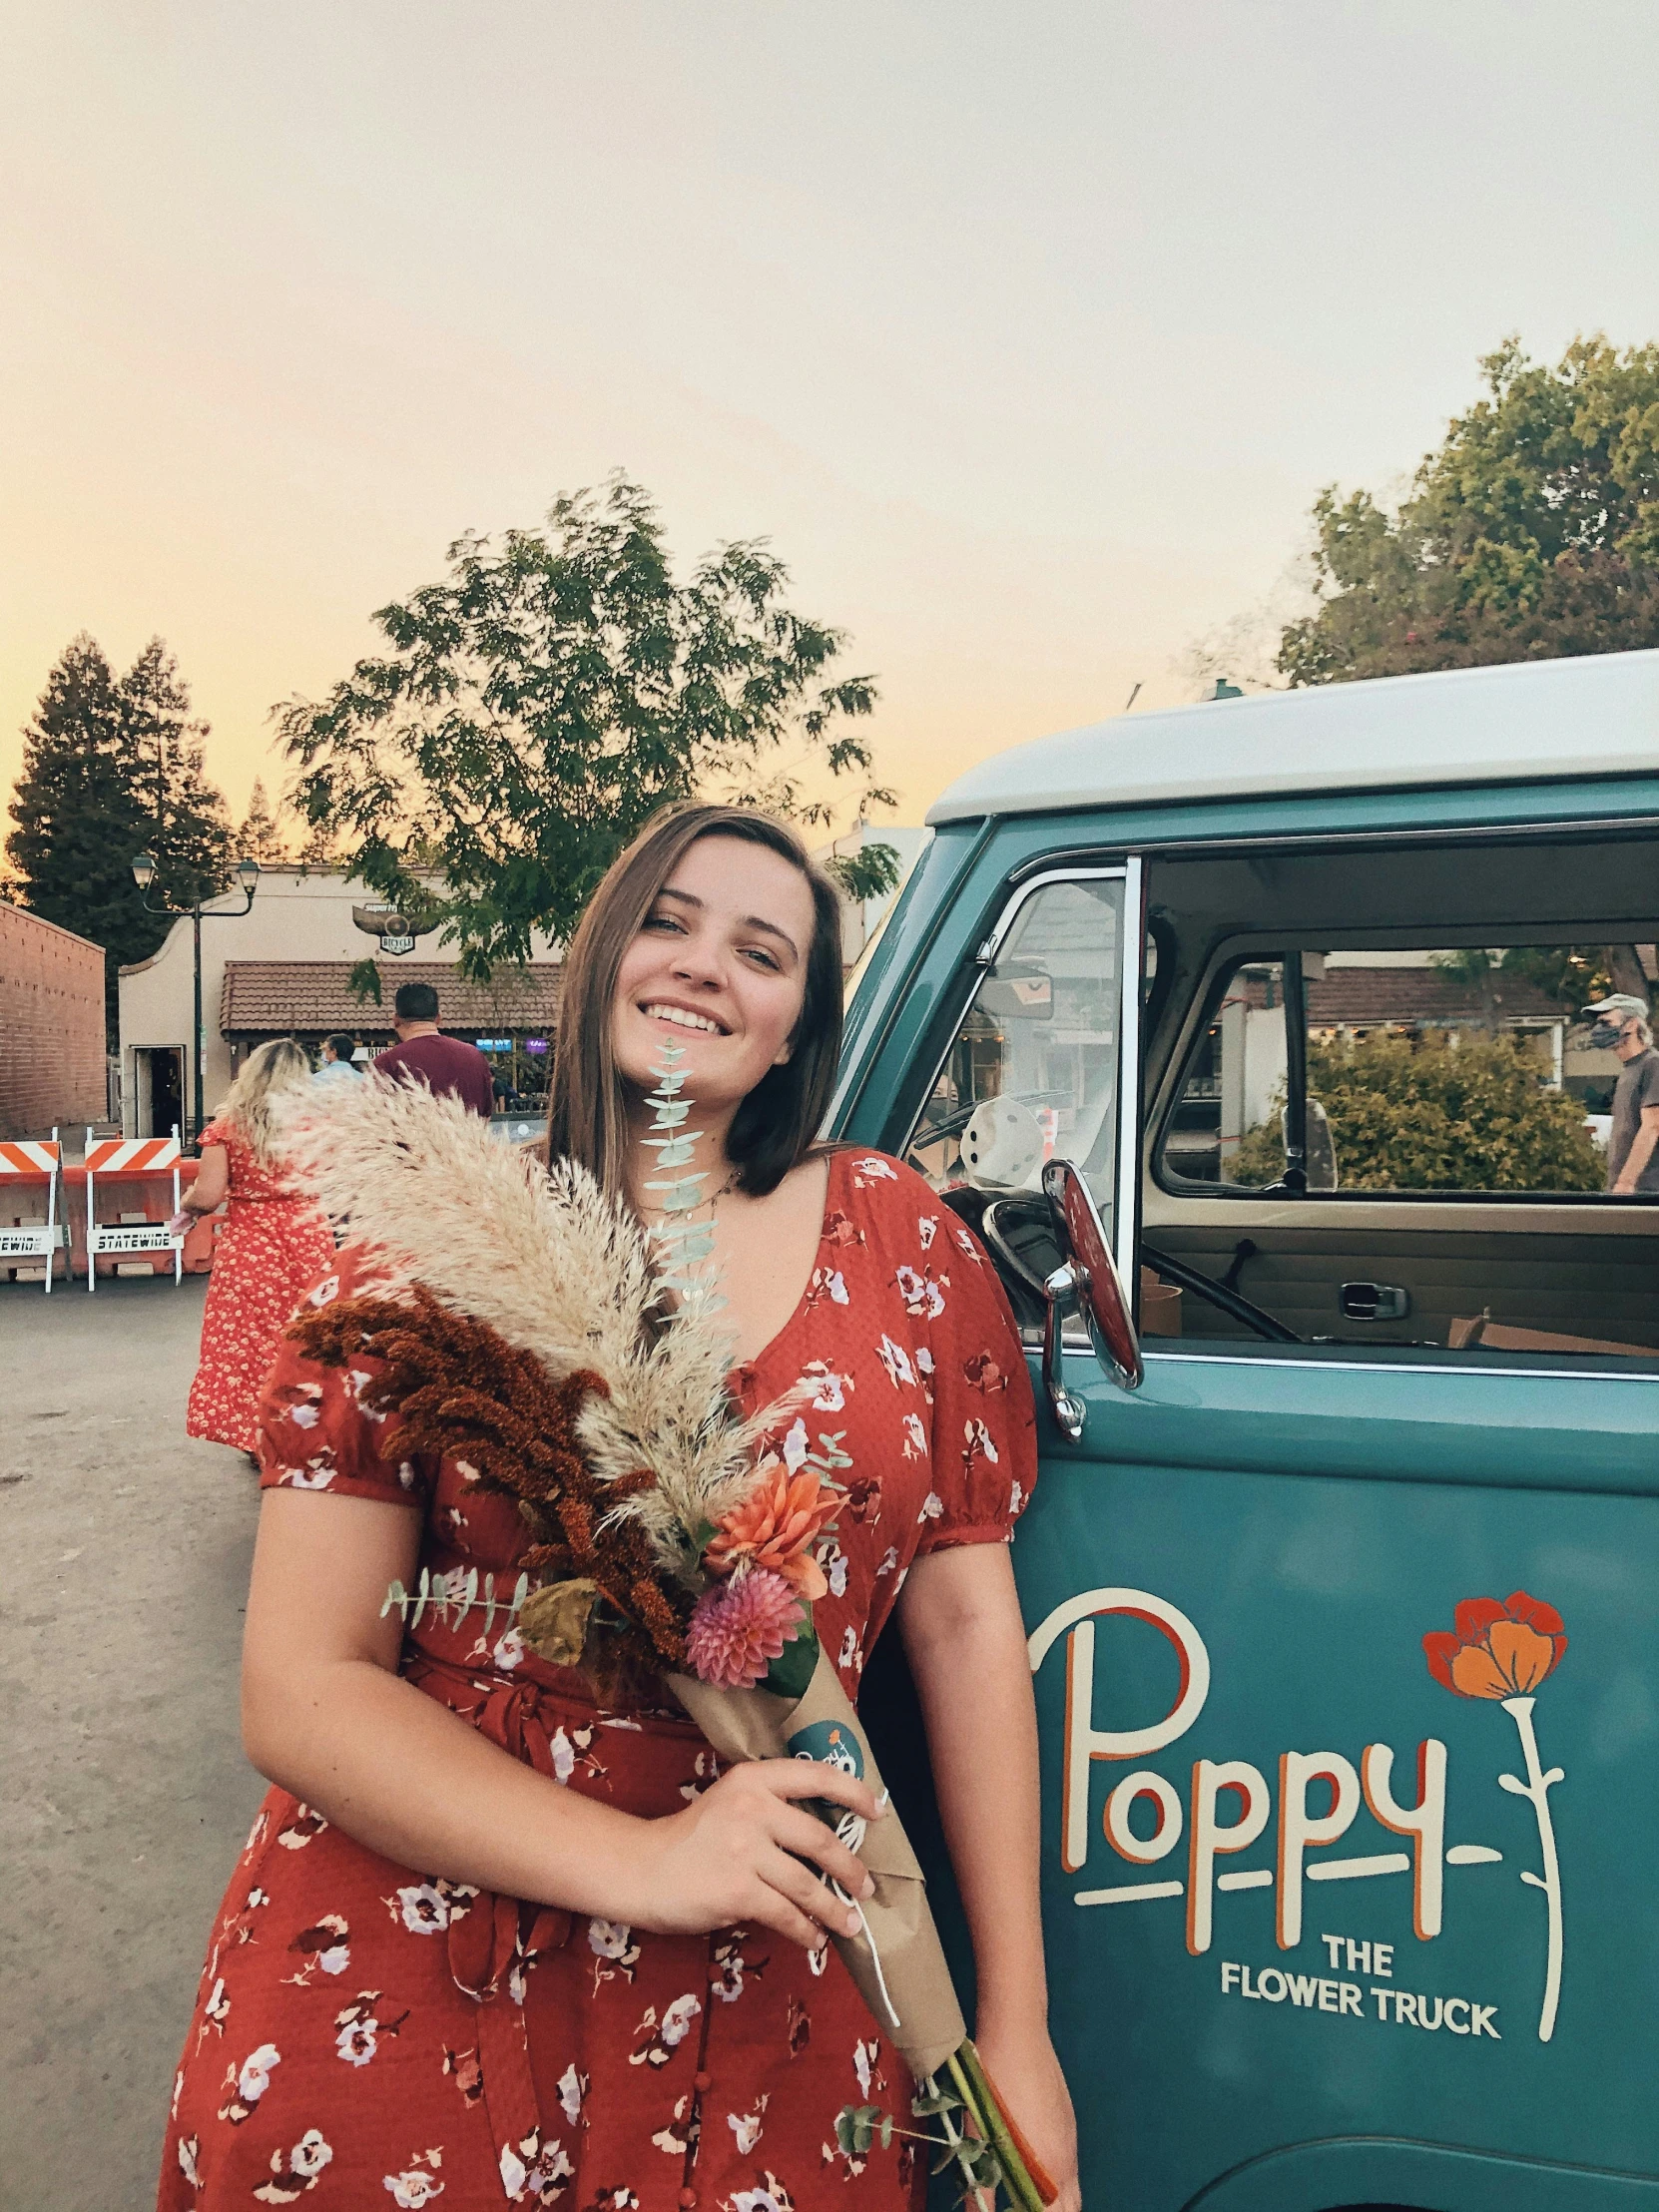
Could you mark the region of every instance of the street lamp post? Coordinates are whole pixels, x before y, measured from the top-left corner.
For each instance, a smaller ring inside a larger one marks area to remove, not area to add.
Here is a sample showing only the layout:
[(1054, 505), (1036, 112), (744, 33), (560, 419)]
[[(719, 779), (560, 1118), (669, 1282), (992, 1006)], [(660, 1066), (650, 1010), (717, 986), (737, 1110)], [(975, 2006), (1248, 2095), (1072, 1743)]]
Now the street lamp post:
[[(194, 967), (193, 1119), (189, 1141), (195, 1145), (205, 1124), (203, 1057), (202, 957), (201, 929), (205, 908), (201, 899), (189, 908), (156, 907), (145, 897), (143, 901), (146, 912), (180, 918), (189, 913), (193, 923)], [(258, 860), (250, 855), (239, 861), (236, 871), (244, 894), (244, 905), (238, 909), (210, 909), (206, 918), (234, 918), (251, 910), (261, 871)], [(147, 891), (157, 872), (156, 856), (143, 850), (132, 860), (133, 875), (142, 893)]]

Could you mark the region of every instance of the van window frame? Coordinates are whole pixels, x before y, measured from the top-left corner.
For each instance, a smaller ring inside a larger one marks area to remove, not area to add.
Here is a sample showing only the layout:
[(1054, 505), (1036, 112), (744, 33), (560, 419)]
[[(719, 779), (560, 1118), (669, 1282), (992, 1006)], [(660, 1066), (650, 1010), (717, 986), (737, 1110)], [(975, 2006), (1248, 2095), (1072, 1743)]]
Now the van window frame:
[[(996, 918), (987, 934), (984, 922), (959, 961), (956, 986), (941, 994), (934, 1049), (910, 1062), (926, 1070), (925, 1080), (887, 1123), (883, 1141), (899, 1154), (909, 1145), (983, 972), (975, 953), (1006, 927), (1016, 895), (1038, 881), (1120, 871), (1130, 857), (1139, 864), (1141, 890), (1139, 1047), (1134, 1075), (1135, 1244), (1125, 1281), (1134, 1297), (1139, 1281), (1140, 1210), (1146, 1174), (1168, 1195), (1188, 1199), (1191, 1189), (1171, 1189), (1157, 1172), (1160, 1146), (1151, 1144), (1151, 1111), (1157, 1094), (1146, 1083), (1145, 1050), (1170, 1017), (1175, 976), (1168, 945), (1158, 936), (1158, 974), (1151, 994), (1145, 994), (1145, 940), (1158, 921), (1147, 914), (1149, 864), (1164, 858), (1348, 850), (1385, 850), (1400, 844), (1521, 845), (1546, 841), (1585, 843), (1653, 836), (1659, 828), (1659, 809), (1637, 814), (1544, 814), (1506, 822), (1453, 817), (1430, 825), (1403, 823), (1350, 830), (1321, 827), (1205, 835), (1192, 831), (1137, 836), (1132, 847), (1097, 836), (1028, 853), (1012, 865), (979, 910)], [(1412, 1356), (1408, 1348), (1337, 1346), (1312, 1351), (1268, 1343), (1196, 1340), (1179, 1347), (1154, 1339), (1142, 1342), (1148, 1366), (1289, 1369), (1483, 1381), (1659, 1385), (1659, 1374), (1647, 1366), (1613, 1365), (1596, 1356), (1470, 1353)], [(1215, 955), (1217, 969), (1257, 937), (1255, 949), (1265, 958), (1283, 949), (1278, 933), (1243, 931)], [(1402, 1204), (1489, 1204), (1494, 1194), (1397, 1194)], [(1186, 1064), (1191, 1042), (1178, 1035), (1158, 1077), (1157, 1092)], [(1075, 1318), (1068, 1318), (1063, 1334), (1066, 1351), (1078, 1357), (1092, 1355), (1092, 1343)], [(1505, 1204), (1563, 1204), (1563, 1196), (1500, 1193)], [(1604, 1194), (1567, 1194), (1577, 1205), (1627, 1205)], [(1310, 1198), (1352, 1203), (1355, 1193), (1315, 1193)], [(1216, 977), (1213, 970), (1191, 1003), (1207, 999)], [(1472, 795), (1454, 791), (1444, 795), (1449, 806)], [(1261, 1196), (1241, 1189), (1239, 1199)]]
[(1135, 1283), (1135, 1255), (1139, 1244), (1143, 1130), (1142, 1011), (1145, 985), (1146, 871), (1139, 849), (1122, 857), (1029, 867), (1010, 879), (990, 930), (979, 940), (964, 967), (967, 989), (952, 1005), (924, 1082), (919, 1085), (892, 1150), (900, 1157), (906, 1156), (964, 1021), (1018, 914), (1030, 898), (1056, 883), (1121, 880), (1124, 887), (1119, 973), (1116, 1127), (1112, 1248), (1124, 1283)]

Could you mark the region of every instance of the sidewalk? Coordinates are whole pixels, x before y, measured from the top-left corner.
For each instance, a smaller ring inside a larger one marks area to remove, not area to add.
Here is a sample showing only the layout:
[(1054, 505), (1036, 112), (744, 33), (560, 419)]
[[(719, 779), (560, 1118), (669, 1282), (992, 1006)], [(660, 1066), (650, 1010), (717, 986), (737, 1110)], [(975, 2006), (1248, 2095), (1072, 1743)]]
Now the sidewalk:
[(184, 1438), (184, 1404), (196, 1358), (206, 1279), (101, 1282), (97, 1295), (0, 1284), (0, 1543), (7, 1599), (0, 1611), (0, 1687), (9, 1717), (6, 1789), (0, 1795), (0, 1937), (7, 1963), (0, 2051), (0, 2206), (20, 2212), (141, 2212), (153, 2203), (168, 2098), (214, 1911), (264, 1789), (239, 1749), (237, 1678), (241, 1623), (258, 1501), (255, 1477), (240, 1453)]

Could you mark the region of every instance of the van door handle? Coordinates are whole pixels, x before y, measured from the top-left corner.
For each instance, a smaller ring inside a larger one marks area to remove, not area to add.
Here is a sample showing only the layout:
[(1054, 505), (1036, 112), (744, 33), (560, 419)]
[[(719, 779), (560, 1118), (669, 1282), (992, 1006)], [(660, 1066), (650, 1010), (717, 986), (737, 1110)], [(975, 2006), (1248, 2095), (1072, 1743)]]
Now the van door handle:
[(1407, 1317), (1412, 1307), (1409, 1292), (1403, 1288), (1368, 1282), (1347, 1282), (1340, 1286), (1340, 1308), (1346, 1319), (1363, 1322), (1395, 1322)]

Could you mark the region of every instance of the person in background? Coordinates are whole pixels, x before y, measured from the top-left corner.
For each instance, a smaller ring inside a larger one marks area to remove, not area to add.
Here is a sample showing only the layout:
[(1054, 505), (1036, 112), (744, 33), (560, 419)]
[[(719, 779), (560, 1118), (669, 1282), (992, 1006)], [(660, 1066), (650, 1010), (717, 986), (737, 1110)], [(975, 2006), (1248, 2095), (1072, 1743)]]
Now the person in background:
[(1647, 1003), (1631, 994), (1615, 993), (1584, 1008), (1585, 1015), (1595, 1019), (1589, 1042), (1594, 1047), (1612, 1047), (1622, 1064), (1612, 1100), (1612, 1126), (1609, 1134), (1607, 1188), (1614, 1195), (1659, 1195), (1659, 1053), (1654, 1048)]
[(313, 1082), (333, 1082), (358, 1079), (361, 1071), (354, 1065), (355, 1039), (342, 1032), (330, 1034), (323, 1040), (319, 1065), (313, 1073)]
[(404, 1080), (420, 1080), (437, 1096), (455, 1095), (472, 1111), (488, 1120), (493, 1108), (493, 1084), (488, 1062), (475, 1046), (442, 1033), (438, 1023), (438, 995), (430, 984), (412, 983), (401, 986), (395, 994), (393, 1027), (399, 1042), (373, 1060), (375, 1071)]
[(173, 1224), (180, 1229), (229, 1201), (228, 1216), (216, 1248), (203, 1322), (200, 1364), (189, 1394), (186, 1433), (234, 1446), (254, 1458), (257, 1438), (256, 1411), (279, 1336), (306, 1291), (333, 1262), (333, 1237), (317, 1208), (287, 1185), (281, 1164), (279, 1126), (282, 1109), (301, 1104), (313, 1077), (307, 1055), (293, 1040), (278, 1038), (254, 1050), (224, 1104), (200, 1137), (200, 1170)]

